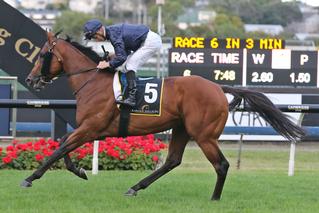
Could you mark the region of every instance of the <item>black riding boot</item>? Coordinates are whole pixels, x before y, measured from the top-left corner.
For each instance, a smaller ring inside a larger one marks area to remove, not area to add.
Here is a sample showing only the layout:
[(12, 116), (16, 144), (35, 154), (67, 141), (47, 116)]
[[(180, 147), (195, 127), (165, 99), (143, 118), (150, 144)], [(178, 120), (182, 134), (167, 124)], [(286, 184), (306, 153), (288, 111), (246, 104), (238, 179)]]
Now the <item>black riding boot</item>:
[(136, 105), (136, 91), (137, 93), (136, 81), (135, 72), (133, 71), (129, 71), (126, 73), (126, 77), (128, 86), (128, 97), (124, 97), (126, 98), (123, 100), (117, 100), (117, 103), (127, 105), (133, 107)]

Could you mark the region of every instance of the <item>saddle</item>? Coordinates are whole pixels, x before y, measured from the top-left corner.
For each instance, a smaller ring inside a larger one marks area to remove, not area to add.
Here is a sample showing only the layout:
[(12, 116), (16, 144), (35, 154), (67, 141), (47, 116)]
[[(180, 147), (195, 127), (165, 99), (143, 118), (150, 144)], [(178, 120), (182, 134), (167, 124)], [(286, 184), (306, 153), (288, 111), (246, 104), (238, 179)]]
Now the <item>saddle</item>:
[[(160, 116), (161, 112), (162, 91), (163, 85), (163, 79), (157, 79), (153, 77), (147, 78), (138, 78), (136, 82), (137, 83), (136, 106), (131, 108), (131, 113), (137, 115)], [(125, 74), (120, 72), (116, 72), (114, 76), (113, 85), (114, 95), (115, 99), (121, 98), (122, 95), (127, 96), (128, 89), (126, 89), (127, 85)], [(121, 109), (120, 105), (118, 109)]]
[[(138, 78), (136, 82), (137, 83), (136, 106), (132, 107), (118, 104), (118, 107), (120, 111), (120, 117), (119, 130), (118, 135), (122, 137), (126, 137), (128, 133), (128, 126), (131, 114), (143, 116), (160, 116), (161, 114), (162, 93), (163, 89), (163, 80), (151, 77), (149, 78)], [(114, 75), (113, 83), (113, 87), (114, 95), (115, 99), (122, 98), (123, 94), (127, 98), (127, 81), (125, 76), (126, 75), (118, 71)]]

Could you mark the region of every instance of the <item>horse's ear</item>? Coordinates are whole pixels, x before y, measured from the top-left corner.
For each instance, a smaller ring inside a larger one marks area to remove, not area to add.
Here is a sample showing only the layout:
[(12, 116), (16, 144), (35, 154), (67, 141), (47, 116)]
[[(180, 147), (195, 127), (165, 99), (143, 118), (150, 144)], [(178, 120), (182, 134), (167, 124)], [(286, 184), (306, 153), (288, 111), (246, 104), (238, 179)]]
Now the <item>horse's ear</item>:
[(50, 44), (52, 40), (53, 41), (55, 37), (53, 33), (51, 32), (47, 32), (48, 43), (49, 42)]
[(61, 29), (53, 35), (56, 37), (58, 37), (58, 35), (64, 30), (62, 29)]

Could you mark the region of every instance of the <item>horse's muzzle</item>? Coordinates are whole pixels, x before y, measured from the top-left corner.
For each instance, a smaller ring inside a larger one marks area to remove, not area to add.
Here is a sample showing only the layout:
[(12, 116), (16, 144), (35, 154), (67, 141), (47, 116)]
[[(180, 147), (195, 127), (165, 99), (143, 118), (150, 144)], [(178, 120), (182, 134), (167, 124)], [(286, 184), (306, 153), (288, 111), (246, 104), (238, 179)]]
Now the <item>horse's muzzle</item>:
[(32, 87), (37, 91), (39, 91), (45, 87), (48, 82), (42, 80), (40, 76), (35, 77), (29, 76), (25, 79), (26, 84), (30, 87)]

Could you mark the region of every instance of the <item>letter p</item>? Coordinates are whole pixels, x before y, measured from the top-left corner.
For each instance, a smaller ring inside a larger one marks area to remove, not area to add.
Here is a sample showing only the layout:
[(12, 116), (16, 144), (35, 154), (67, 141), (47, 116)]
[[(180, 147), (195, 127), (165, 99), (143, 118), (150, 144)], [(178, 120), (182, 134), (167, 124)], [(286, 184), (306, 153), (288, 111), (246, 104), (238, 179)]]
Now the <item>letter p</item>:
[(301, 54), (300, 57), (300, 65), (304, 65), (305, 63), (309, 61), (309, 56), (304, 54)]

